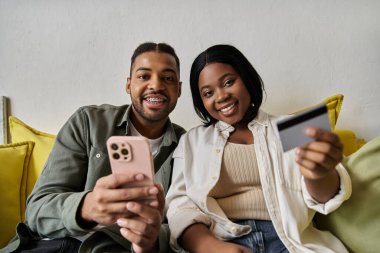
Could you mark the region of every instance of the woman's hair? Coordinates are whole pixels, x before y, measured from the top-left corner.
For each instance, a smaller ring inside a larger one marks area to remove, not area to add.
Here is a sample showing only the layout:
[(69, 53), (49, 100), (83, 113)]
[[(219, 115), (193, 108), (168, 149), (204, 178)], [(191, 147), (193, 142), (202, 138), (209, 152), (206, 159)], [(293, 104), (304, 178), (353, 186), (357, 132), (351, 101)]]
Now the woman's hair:
[(221, 63), (231, 65), (239, 75), (248, 91), (251, 99), (250, 103), (254, 105), (249, 110), (243, 119), (249, 121), (255, 118), (262, 103), (263, 98), (264, 86), (261, 78), (249, 61), (238, 49), (230, 45), (215, 45), (210, 47), (200, 54), (194, 61), (191, 68), (190, 79), (190, 84), (194, 108), (197, 114), (201, 119), (204, 125), (208, 126), (218, 121), (209, 114), (203, 104), (198, 84), (200, 72), (203, 70), (206, 65), (213, 63)]
[(174, 49), (169, 45), (165, 43), (164, 43), (145, 42), (145, 43), (140, 44), (135, 50), (131, 58), (131, 64), (130, 71), (132, 71), (133, 65), (135, 61), (136, 58), (140, 55), (147, 52), (154, 52), (165, 53), (169, 54), (174, 57), (178, 70), (179, 73), (180, 69), (180, 62), (178, 57)]

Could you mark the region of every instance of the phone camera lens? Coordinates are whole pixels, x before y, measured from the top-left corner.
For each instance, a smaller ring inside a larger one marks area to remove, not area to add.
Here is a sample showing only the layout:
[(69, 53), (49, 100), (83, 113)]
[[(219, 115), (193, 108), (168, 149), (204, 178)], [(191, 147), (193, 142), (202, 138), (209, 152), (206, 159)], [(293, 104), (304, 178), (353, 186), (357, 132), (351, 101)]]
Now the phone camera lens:
[(129, 153), (127, 149), (121, 149), (121, 153), (124, 155), (128, 155), (128, 153)]
[(114, 143), (112, 144), (111, 145), (111, 149), (113, 150), (117, 150), (118, 149), (118, 145)]
[(120, 156), (118, 153), (114, 153), (113, 156), (113, 158), (117, 160), (118, 158), (119, 160)]

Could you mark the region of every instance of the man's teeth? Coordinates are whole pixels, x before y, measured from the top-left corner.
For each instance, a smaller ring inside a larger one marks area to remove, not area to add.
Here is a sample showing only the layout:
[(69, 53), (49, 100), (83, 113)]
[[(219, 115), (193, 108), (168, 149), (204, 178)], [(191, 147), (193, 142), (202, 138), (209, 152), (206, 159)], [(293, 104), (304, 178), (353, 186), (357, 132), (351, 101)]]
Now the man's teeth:
[(151, 103), (161, 103), (163, 100), (164, 99), (156, 98), (147, 98), (146, 100)]
[(220, 110), (223, 112), (225, 112), (229, 110), (234, 107), (235, 104), (233, 104), (229, 106)]

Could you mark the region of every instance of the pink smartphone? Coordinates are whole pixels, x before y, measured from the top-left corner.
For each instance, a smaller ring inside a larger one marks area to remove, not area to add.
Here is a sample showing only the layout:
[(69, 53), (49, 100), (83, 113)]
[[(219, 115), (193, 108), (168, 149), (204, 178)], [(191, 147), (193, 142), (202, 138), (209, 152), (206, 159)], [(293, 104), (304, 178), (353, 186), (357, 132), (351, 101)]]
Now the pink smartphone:
[(154, 179), (154, 169), (150, 146), (149, 142), (145, 137), (135, 136), (111, 136), (107, 141), (107, 148), (111, 166), (112, 173), (117, 174), (121, 174), (134, 175), (139, 173), (144, 174), (145, 178), (144, 180), (133, 183), (126, 185), (127, 188), (134, 187), (149, 186), (153, 185)]

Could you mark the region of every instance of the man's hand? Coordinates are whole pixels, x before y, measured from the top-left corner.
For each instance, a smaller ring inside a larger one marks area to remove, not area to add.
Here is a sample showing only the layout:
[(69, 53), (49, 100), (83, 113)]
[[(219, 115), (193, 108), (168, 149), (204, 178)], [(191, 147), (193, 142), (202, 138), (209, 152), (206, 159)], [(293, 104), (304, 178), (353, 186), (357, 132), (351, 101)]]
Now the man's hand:
[(126, 204), (126, 208), (129, 212), (135, 214), (128, 218), (121, 218), (117, 220), (117, 224), (121, 227), (120, 231), (124, 238), (125, 238), (131, 242), (133, 246), (133, 250), (137, 253), (154, 252), (158, 249), (158, 238), (163, 217), (163, 211), (165, 203), (164, 191), (161, 185), (156, 184), (157, 196), (157, 202), (153, 202), (149, 205), (144, 205), (143, 203), (135, 202), (130, 202)]
[(337, 135), (331, 132), (316, 128), (308, 128), (306, 131), (306, 135), (316, 140), (296, 149), (297, 156), (296, 160), (300, 167), (301, 172), (305, 179), (306, 184), (311, 196), (321, 203), (325, 202), (332, 198), (339, 190), (339, 177), (335, 168), (338, 163), (340, 163), (343, 157), (343, 146)]
[[(158, 192), (156, 186), (128, 188), (119, 188), (123, 185), (127, 185), (132, 182), (144, 180), (144, 175), (140, 174), (132, 176), (117, 174), (119, 175), (111, 174), (101, 178), (97, 181), (93, 191), (88, 193), (84, 198), (81, 208), (79, 211), (79, 218), (86, 222), (94, 222), (105, 225), (115, 223), (117, 219), (134, 215), (127, 209), (127, 203), (131, 201), (149, 196), (155, 196)], [(151, 204), (155, 205), (157, 201), (153, 201)]]

